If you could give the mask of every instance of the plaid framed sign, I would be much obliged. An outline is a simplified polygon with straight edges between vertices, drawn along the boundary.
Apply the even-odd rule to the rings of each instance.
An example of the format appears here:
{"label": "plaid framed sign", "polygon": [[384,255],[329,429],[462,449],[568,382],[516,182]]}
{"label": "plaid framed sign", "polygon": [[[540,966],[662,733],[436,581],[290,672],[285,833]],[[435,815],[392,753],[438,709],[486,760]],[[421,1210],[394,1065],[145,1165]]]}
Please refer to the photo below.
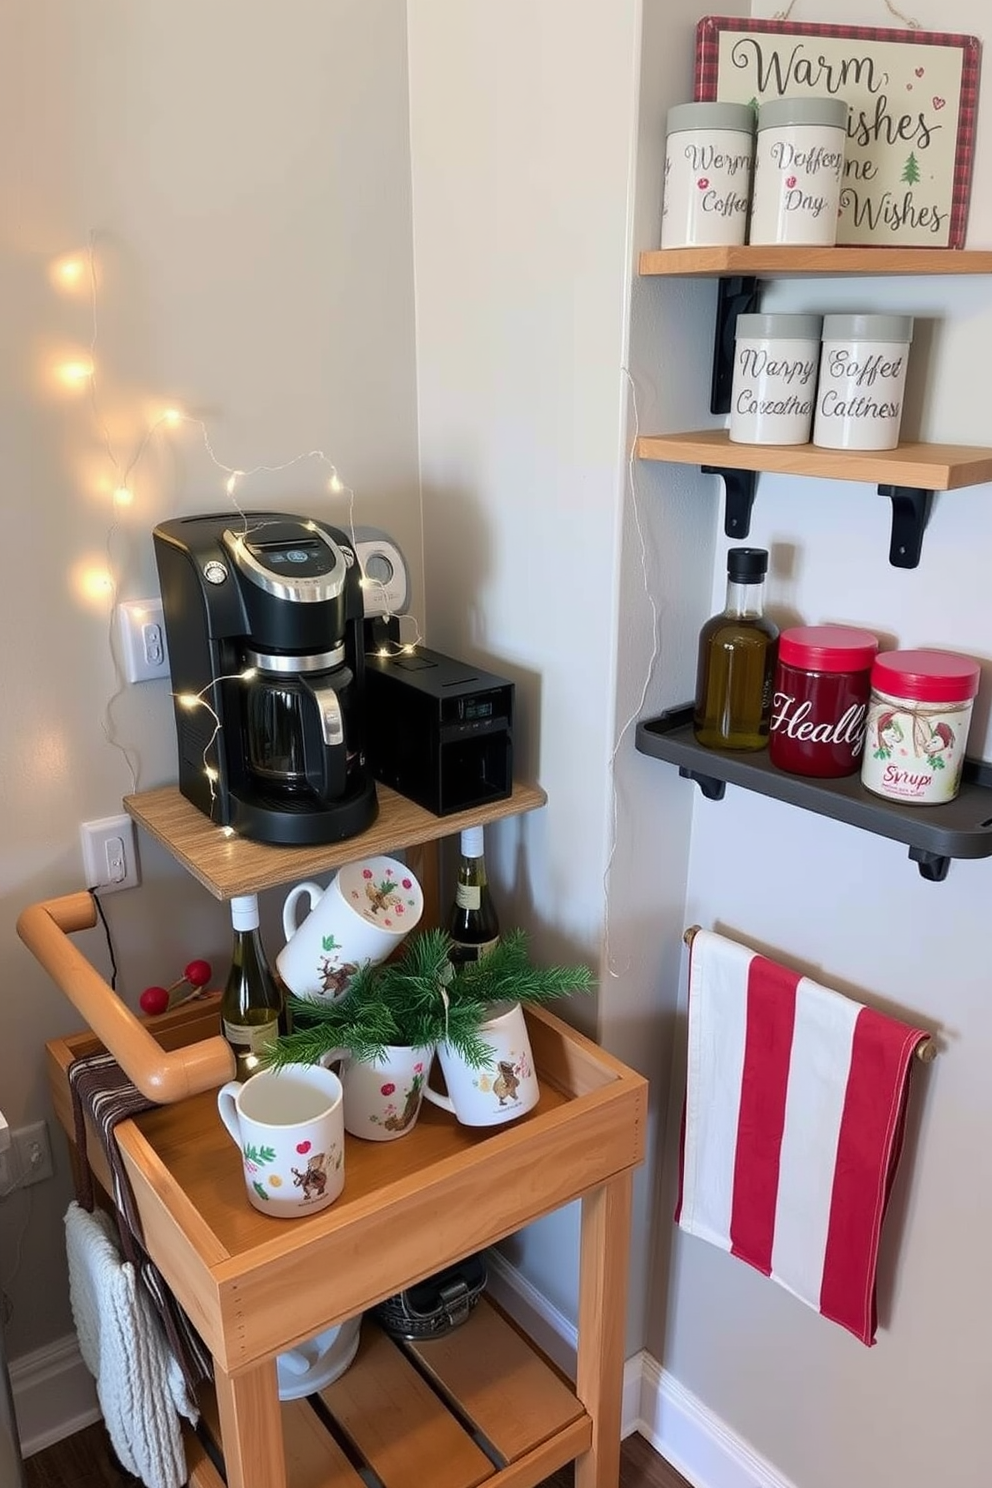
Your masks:
{"label": "plaid framed sign", "polygon": [[839,96],[849,103],[848,137],[838,219],[837,244],[963,248],[971,183],[981,47],[978,37],[910,30],[712,16],[705,16],[697,25],[695,98],[758,104],[777,97]]}

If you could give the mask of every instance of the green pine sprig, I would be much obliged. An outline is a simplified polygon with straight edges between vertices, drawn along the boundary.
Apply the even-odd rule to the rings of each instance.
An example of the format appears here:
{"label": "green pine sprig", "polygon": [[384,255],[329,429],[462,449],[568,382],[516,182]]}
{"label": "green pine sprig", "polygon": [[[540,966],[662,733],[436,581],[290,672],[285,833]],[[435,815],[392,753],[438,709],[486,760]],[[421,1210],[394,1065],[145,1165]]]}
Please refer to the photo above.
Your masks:
{"label": "green pine sprig", "polygon": [[320,1003],[291,998],[289,1006],[294,1031],[278,1038],[268,1061],[277,1068],[291,1062],[316,1063],[336,1049],[347,1049],[353,1058],[366,1063],[384,1059],[387,1045],[425,1046],[447,1042],[473,1068],[491,1067],[491,1054],[478,1029],[492,1013],[494,1003],[544,1004],[578,991],[591,991],[594,982],[588,967],[535,967],[529,960],[526,935],[519,929],[506,933],[482,960],[455,969],[450,959],[452,943],[444,929],[430,929],[411,936],[398,959],[378,966],[364,965],[351,978],[347,992],[340,999]]}

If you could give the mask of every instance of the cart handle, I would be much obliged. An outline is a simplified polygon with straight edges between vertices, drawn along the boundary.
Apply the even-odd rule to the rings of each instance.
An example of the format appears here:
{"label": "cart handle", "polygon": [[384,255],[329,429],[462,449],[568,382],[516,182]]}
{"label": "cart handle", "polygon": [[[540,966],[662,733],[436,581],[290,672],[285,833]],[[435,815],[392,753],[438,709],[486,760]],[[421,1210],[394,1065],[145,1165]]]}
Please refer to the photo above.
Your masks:
{"label": "cart handle", "polygon": [[34,904],[24,909],[17,920],[17,933],[142,1094],[157,1104],[169,1104],[218,1087],[236,1075],[234,1056],[227,1042],[219,1035],[172,1051],[165,1051],[98,972],[69,940],[67,934],[94,927],[98,915],[91,894],[82,891]]}

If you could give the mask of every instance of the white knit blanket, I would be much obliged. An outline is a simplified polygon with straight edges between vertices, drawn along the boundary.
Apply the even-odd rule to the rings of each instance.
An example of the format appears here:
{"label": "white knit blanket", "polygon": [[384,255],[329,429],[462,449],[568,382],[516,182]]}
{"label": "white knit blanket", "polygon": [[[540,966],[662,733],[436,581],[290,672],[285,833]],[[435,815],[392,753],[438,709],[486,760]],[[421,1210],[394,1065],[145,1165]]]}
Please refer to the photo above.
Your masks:
{"label": "white knit blanket", "polygon": [[65,1214],[66,1240],[71,1306],[83,1360],[95,1379],[99,1403],[113,1448],[125,1469],[141,1478],[148,1488],[182,1488],[187,1478],[179,1415],[196,1424],[198,1413],[150,1300],[130,1263],[123,1261],[115,1239],[113,1220],[99,1209],[90,1214],[73,1201]]}

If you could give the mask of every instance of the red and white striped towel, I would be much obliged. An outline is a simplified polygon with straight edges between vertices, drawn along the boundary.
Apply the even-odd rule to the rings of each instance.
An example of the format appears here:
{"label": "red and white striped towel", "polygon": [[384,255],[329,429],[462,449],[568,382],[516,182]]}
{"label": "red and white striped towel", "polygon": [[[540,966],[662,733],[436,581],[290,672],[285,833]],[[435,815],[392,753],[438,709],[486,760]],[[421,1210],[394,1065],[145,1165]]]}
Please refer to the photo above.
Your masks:
{"label": "red and white striped towel", "polygon": [[876,1340],[875,1278],[880,1231],[901,1146],[911,1056],[926,1034],[823,987],[717,934],[701,930],[694,937],[690,954],[687,1081],[682,1135],[679,1197],[675,1218],[681,1227],[750,1263],[824,1316],[844,1326],[868,1346]]}

